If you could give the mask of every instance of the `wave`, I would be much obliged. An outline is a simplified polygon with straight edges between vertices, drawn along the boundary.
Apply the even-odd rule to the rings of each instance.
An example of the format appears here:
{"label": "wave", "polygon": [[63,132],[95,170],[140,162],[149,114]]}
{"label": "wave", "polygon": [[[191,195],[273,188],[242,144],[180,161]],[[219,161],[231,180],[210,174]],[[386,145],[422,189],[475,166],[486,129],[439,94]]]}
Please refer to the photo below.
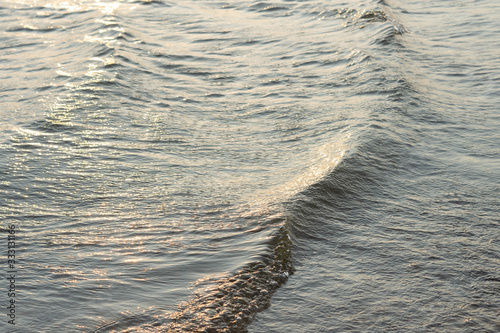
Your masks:
{"label": "wave", "polygon": [[[168,313],[123,316],[98,324],[91,332],[131,331],[208,332],[244,332],[257,314],[269,307],[271,297],[295,272],[292,249],[304,238],[321,237],[303,216],[323,213],[327,210],[348,208],[331,204],[341,200],[344,204],[378,182],[377,168],[391,167],[397,157],[390,153],[396,145],[383,137],[387,132],[381,121],[370,119],[371,111],[356,112],[359,99],[394,95],[401,91],[392,78],[388,84],[371,65],[377,60],[367,52],[353,50],[351,45],[335,50],[320,40],[311,51],[308,37],[286,40],[287,33],[272,39],[259,31],[254,39],[242,39],[250,24],[233,34],[219,28],[205,28],[206,18],[191,26],[176,25],[174,31],[182,42],[179,49],[163,47],[161,38],[142,36],[127,18],[78,9],[86,18],[65,27],[75,29],[81,37],[73,46],[73,55],[57,72],[58,88],[67,87],[66,94],[53,103],[45,118],[20,127],[18,132],[40,142],[50,142],[50,152],[59,147],[72,161],[85,146],[92,147],[93,164],[122,157],[123,171],[142,158],[156,158],[162,154],[177,154],[175,166],[181,170],[197,164],[190,178],[203,178],[211,171],[221,178],[227,174],[215,166],[208,171],[196,158],[211,155],[205,161],[233,164],[235,157],[253,173],[251,180],[263,175],[272,181],[261,190],[258,185],[248,186],[245,204],[237,209],[229,204],[220,205],[219,209],[245,211],[234,218],[254,219],[242,233],[272,234],[261,251],[240,268],[221,277],[195,283],[196,290],[187,301]],[[342,18],[345,28],[365,29],[374,37],[371,44],[388,45],[407,30],[382,10],[328,9],[302,13],[302,20]],[[266,161],[257,147],[252,152],[256,160],[267,162],[272,167],[243,163],[248,156],[246,144],[227,146],[226,160],[218,156],[222,134],[230,133],[232,140],[246,140],[245,129],[263,147],[278,157]],[[285,17],[299,14],[300,7],[289,11],[288,5],[258,3],[243,9],[253,15]],[[237,54],[245,54],[247,47],[265,51],[262,59],[272,58],[279,72],[271,73],[265,66],[251,60],[234,63],[224,59],[242,59]],[[194,199],[191,189],[175,188],[183,199],[200,201],[184,209],[203,204],[203,199]],[[155,8],[168,4],[161,1],[135,1],[134,4],[150,5],[153,17]],[[338,115],[332,115],[328,105],[347,101]],[[219,43],[236,50],[234,54],[216,53]],[[204,136],[199,133],[217,126],[227,126],[229,130],[214,131]],[[273,122],[268,132],[260,136],[260,123]],[[32,148],[24,137],[16,147],[27,151]],[[204,114],[210,114],[199,129],[192,129]],[[91,55],[83,63],[77,55],[82,50]],[[236,101],[217,104],[221,97],[231,98],[233,92]],[[205,185],[204,180],[196,180],[186,186],[200,187]],[[156,161],[154,173],[170,164]],[[48,29],[46,35],[64,33],[65,29]],[[248,118],[256,128],[247,129],[242,125]],[[339,74],[338,83],[323,72]],[[159,88],[141,81],[158,80]],[[232,192],[244,186],[227,184]],[[381,139],[372,140],[374,132],[383,134]],[[247,69],[262,66],[255,75]],[[68,144],[78,148],[72,157]],[[281,54],[289,46],[292,50],[289,56]],[[295,114],[283,112],[285,108],[296,109]],[[143,136],[146,130],[150,130],[148,139]],[[109,172],[117,179],[123,175]],[[375,85],[369,93],[366,85]],[[280,147],[289,151],[280,155]],[[348,93],[347,98],[335,88]],[[105,182],[96,184],[104,187],[110,184]],[[214,197],[213,193],[206,193],[206,198]],[[170,187],[171,179],[162,184]],[[246,105],[240,99],[252,100]],[[294,168],[292,158],[299,160]],[[311,35],[324,36],[322,31]],[[261,170],[275,173],[265,175]],[[219,195],[226,200],[230,195]],[[161,155],[161,161],[169,159]],[[212,214],[216,218],[223,214]]]}
{"label": "wave", "polygon": [[[322,237],[308,223],[309,219],[300,217],[325,214],[325,210],[349,210],[349,200],[359,199],[369,188],[380,184],[378,168],[389,170],[395,167],[398,149],[403,150],[407,147],[399,147],[398,141],[384,137],[385,128],[379,126],[377,121],[361,125],[355,121],[337,133],[337,139],[332,133],[318,151],[309,166],[288,182],[264,192],[258,192],[255,196],[261,198],[252,204],[259,207],[280,206],[284,208],[277,218],[263,224],[279,225],[260,260],[252,261],[235,273],[217,280],[201,283],[188,301],[179,305],[174,312],[157,320],[151,320],[147,317],[142,318],[142,324],[135,320],[135,326],[125,325],[125,320],[118,320],[112,323],[104,323],[90,332],[109,332],[113,330],[149,332],[245,332],[257,313],[269,308],[271,297],[288,279],[295,271],[292,256],[293,243],[306,238],[315,238]],[[345,10],[333,10],[336,17],[349,16],[345,25],[356,25],[359,29],[370,23],[388,23],[374,34],[380,36],[375,43],[386,46],[396,35],[406,33],[406,29],[383,11]],[[287,8],[260,3],[249,9],[261,12],[283,11]],[[325,66],[322,62],[315,61],[302,63],[296,66]],[[394,94],[405,88],[400,86],[396,89],[388,89],[388,94]],[[324,10],[315,14],[319,17],[328,16]],[[178,71],[184,67],[177,65],[169,69]],[[373,133],[383,133],[379,139],[372,139],[378,135]],[[340,207],[334,203],[341,202],[346,206]],[[193,75],[188,72],[179,72],[185,75]],[[269,85],[280,84],[273,80]],[[181,60],[186,61],[186,57],[182,55]]]}

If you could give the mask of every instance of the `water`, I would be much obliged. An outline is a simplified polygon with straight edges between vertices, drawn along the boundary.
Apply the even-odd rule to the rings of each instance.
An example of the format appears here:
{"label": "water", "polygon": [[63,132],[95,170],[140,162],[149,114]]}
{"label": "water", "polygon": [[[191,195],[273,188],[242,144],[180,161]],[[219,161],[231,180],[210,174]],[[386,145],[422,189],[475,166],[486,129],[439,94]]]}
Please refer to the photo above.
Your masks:
{"label": "water", "polygon": [[[16,228],[15,296],[8,296],[9,283],[3,283],[1,332],[287,332],[412,331],[495,332],[500,330],[500,233],[499,229],[500,63],[500,5],[493,0],[421,1],[237,1],[25,1],[0,1],[0,214],[2,218],[4,264],[1,273],[7,277],[7,236],[10,225]],[[15,326],[8,322],[8,303],[15,299]]]}

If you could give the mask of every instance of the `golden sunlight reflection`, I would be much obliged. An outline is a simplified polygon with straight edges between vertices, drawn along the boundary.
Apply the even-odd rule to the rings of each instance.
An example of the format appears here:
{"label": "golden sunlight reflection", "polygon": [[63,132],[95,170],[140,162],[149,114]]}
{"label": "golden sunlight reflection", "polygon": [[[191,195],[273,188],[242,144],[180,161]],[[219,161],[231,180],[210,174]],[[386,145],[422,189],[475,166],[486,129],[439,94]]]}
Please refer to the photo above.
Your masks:
{"label": "golden sunlight reflection", "polygon": [[102,66],[108,66],[116,64],[116,61],[114,57],[112,56],[110,56],[105,58],[97,57],[92,57],[90,60],[98,62],[100,62]]}
{"label": "golden sunlight reflection", "polygon": [[106,15],[113,15],[114,11],[119,7],[120,3],[118,2],[105,2],[97,1],[96,4],[96,6],[100,8],[101,12]]}
{"label": "golden sunlight reflection", "polygon": [[128,258],[130,259],[126,259],[122,262],[129,264],[133,264],[144,261],[146,259],[142,258]]}
{"label": "golden sunlight reflection", "polygon": [[[113,15],[116,10],[120,5],[120,1],[110,1],[90,0],[92,1],[84,0],[60,0],[58,1],[48,1],[45,5],[46,8],[64,9],[69,12],[76,12],[81,11],[87,9],[98,9],[105,15]],[[18,3],[29,4],[33,4],[33,0],[27,1],[17,1]]]}
{"label": "golden sunlight reflection", "polygon": [[[71,13],[73,12],[77,12],[81,10],[85,7],[84,5],[84,1],[72,1],[62,0],[64,1],[60,1],[48,2],[45,6],[46,8],[63,9]],[[25,3],[28,2],[27,0]]]}
{"label": "golden sunlight reflection", "polygon": [[59,63],[57,64],[58,68],[56,71],[57,74],[61,76],[71,77],[74,75],[66,71],[62,68],[64,66],[60,63]]}
{"label": "golden sunlight reflection", "polygon": [[60,98],[56,98],[58,99],[49,107],[50,113],[46,116],[46,121],[51,123],[54,125],[62,125],[73,126],[72,120],[75,116],[73,111],[78,107],[80,103],[76,100],[77,101],[71,101],[74,103],[68,103],[68,100]]}

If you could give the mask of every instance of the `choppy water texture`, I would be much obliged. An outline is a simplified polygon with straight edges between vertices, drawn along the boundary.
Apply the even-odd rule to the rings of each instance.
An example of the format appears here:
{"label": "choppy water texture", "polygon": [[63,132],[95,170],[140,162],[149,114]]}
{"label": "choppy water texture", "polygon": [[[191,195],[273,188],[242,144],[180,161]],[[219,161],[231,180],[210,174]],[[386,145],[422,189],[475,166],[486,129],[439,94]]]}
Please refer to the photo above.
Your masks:
{"label": "choppy water texture", "polygon": [[[1,332],[397,332],[500,332],[500,231],[499,227],[500,131],[500,4],[493,0],[419,1],[324,1],[24,1],[0,1],[0,214],[4,231],[12,223],[17,229],[16,326],[8,325],[5,313],[0,323]],[[1,302],[6,314],[6,283]]]}

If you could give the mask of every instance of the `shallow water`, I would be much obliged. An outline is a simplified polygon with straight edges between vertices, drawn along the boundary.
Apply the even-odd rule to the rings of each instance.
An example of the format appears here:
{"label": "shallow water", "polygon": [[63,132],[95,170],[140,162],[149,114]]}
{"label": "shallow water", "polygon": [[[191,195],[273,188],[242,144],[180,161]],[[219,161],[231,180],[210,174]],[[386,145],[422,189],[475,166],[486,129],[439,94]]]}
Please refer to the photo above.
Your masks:
{"label": "shallow water", "polygon": [[0,1],[0,134],[0,209],[4,230],[16,226],[16,325],[9,324],[5,314],[0,326],[8,332],[220,332],[471,331],[494,332],[499,330],[500,244],[498,197],[500,173],[499,150],[500,31],[498,24],[500,6],[492,1],[315,1],[240,2],[198,1]]}

